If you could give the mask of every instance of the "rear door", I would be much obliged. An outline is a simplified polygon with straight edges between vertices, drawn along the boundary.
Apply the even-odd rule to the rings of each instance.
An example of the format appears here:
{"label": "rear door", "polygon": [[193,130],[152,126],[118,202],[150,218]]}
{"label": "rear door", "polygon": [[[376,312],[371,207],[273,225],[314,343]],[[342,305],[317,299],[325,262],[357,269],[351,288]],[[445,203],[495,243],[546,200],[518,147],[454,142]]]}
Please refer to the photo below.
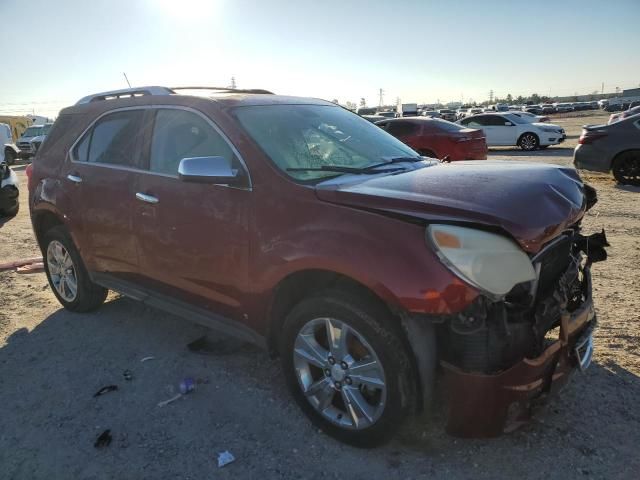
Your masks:
{"label": "rear door", "polygon": [[84,260],[90,270],[109,273],[127,278],[136,275],[138,266],[137,248],[132,223],[132,211],[135,205],[135,187],[140,171],[143,109],[128,109],[109,113],[101,117],[72,147],[70,159],[61,180],[66,183],[71,201],[80,221],[75,223],[74,232]]}
{"label": "rear door", "polygon": [[[249,244],[248,239],[248,219],[251,195],[248,173],[237,152],[214,124],[199,112],[181,108],[159,107],[153,110],[153,130],[146,149],[148,174],[142,176],[136,192],[138,198],[134,210],[136,229],[141,250],[141,266],[146,284],[153,289],[171,297],[202,307],[230,318],[241,319],[240,293],[247,285]],[[184,182],[178,178],[178,166],[182,158],[222,155],[236,168],[245,170],[247,183],[243,188],[221,185]]]}

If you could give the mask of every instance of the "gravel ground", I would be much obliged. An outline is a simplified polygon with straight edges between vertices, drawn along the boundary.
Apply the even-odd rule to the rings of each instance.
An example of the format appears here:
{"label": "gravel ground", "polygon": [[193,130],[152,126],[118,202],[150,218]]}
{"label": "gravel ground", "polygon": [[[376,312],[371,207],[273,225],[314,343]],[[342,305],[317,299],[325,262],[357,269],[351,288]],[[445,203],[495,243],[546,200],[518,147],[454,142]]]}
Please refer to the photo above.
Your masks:
{"label": "gravel ground", "polygon": [[[44,273],[23,275],[12,272],[0,273],[0,464],[0,477],[13,479],[204,478],[406,478],[497,479],[640,478],[640,377],[640,288],[638,283],[640,218],[640,189],[617,187],[610,177],[585,173],[584,177],[598,189],[600,201],[583,222],[588,232],[605,228],[611,244],[609,261],[594,266],[594,294],[601,327],[596,331],[594,363],[584,375],[576,375],[560,396],[552,400],[530,424],[511,434],[493,440],[459,440],[444,434],[437,420],[417,419],[391,444],[375,450],[360,450],[340,444],[313,428],[289,398],[277,362],[251,347],[234,344],[215,334],[209,336],[227,346],[214,355],[204,356],[189,352],[185,345],[205,333],[203,328],[112,294],[104,307],[94,314],[74,314],[62,310],[49,290]],[[38,255],[28,216],[24,167],[15,168],[22,182],[20,215],[0,228],[0,262]],[[607,117],[593,115],[558,119],[570,135],[565,145],[526,155],[514,150],[492,149],[490,158],[519,159],[569,164],[582,123],[595,123]],[[175,394],[179,381],[186,376],[202,379],[194,393],[164,408],[156,405]],[[109,447],[97,451],[92,444],[104,429],[110,429],[114,440]],[[237,461],[221,469],[217,468],[217,453],[226,450],[232,452]],[[107,384],[118,384],[119,390],[94,399],[92,394]],[[122,377],[127,368],[134,374],[129,382]],[[148,355],[156,358],[141,363]]]}

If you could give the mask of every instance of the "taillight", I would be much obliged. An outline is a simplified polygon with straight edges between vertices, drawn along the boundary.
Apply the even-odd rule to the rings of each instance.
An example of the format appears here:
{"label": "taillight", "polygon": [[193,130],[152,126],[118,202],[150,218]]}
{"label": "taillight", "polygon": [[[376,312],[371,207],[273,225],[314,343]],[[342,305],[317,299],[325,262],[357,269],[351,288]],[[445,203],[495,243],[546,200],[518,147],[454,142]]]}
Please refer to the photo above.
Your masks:
{"label": "taillight", "polygon": [[579,144],[591,144],[596,140],[607,136],[608,135],[605,131],[599,130],[592,131],[588,130],[582,133],[578,141]]}
{"label": "taillight", "polygon": [[25,170],[26,175],[29,180],[30,180],[32,173],[33,168],[33,164],[31,163],[29,164],[28,164]]}

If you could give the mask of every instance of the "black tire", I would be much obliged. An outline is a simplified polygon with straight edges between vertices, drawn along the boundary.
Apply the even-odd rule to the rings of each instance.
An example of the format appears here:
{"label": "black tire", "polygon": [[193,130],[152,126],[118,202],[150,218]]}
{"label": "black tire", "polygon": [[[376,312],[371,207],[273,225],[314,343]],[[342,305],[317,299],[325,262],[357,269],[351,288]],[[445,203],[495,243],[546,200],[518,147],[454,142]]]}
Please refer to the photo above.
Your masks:
{"label": "black tire", "polygon": [[618,155],[613,161],[612,170],[614,177],[618,183],[635,186],[640,186],[640,151],[637,150],[633,151],[629,151]]}
{"label": "black tire", "polygon": [[12,149],[8,148],[6,149],[5,150],[5,161],[8,165],[12,165],[14,164],[16,159],[16,155],[14,151]]}
{"label": "black tire", "polygon": [[529,132],[524,132],[520,137],[517,144],[522,150],[527,151],[533,151],[539,148],[540,143],[539,138],[535,133]]}
{"label": "black tire", "polygon": [[[50,229],[44,234],[42,244],[43,257],[46,274],[51,288],[56,297],[63,307],[71,311],[78,312],[86,312],[95,310],[103,304],[108,294],[108,290],[92,282],[91,281],[80,255],[71,238],[67,230],[62,226],[55,226]],[[71,259],[77,286],[77,292],[74,299],[70,300],[63,298],[56,288],[50,270],[48,254],[49,245],[54,241],[59,243],[66,249]]]}
{"label": "black tire", "polygon": [[17,188],[12,185],[6,185],[0,192],[0,205],[7,205],[3,208],[0,207],[0,217],[12,217],[16,216],[19,210],[19,192]]}
{"label": "black tire", "polygon": [[[300,407],[316,426],[338,440],[359,447],[370,448],[386,443],[401,426],[408,412],[415,411],[417,394],[416,389],[416,374],[411,361],[407,342],[403,340],[401,331],[384,307],[362,296],[335,290],[326,290],[316,296],[303,300],[290,312],[285,321],[281,338],[280,349],[282,364],[286,380],[293,396]],[[365,428],[355,429],[337,425],[318,412],[305,395],[297,376],[294,361],[294,345],[299,332],[313,319],[336,319],[354,329],[363,337],[375,353],[384,371],[386,398],[379,406],[381,413],[375,422]]]}

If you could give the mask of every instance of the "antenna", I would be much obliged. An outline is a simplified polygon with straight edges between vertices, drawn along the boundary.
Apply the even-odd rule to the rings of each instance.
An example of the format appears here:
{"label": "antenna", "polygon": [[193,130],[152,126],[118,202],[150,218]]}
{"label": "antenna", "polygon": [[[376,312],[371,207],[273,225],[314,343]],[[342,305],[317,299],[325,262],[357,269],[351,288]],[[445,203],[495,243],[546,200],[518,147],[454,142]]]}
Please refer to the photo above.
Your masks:
{"label": "antenna", "polygon": [[124,77],[129,87],[130,89],[131,87],[131,85],[129,81],[125,72],[123,72]]}

